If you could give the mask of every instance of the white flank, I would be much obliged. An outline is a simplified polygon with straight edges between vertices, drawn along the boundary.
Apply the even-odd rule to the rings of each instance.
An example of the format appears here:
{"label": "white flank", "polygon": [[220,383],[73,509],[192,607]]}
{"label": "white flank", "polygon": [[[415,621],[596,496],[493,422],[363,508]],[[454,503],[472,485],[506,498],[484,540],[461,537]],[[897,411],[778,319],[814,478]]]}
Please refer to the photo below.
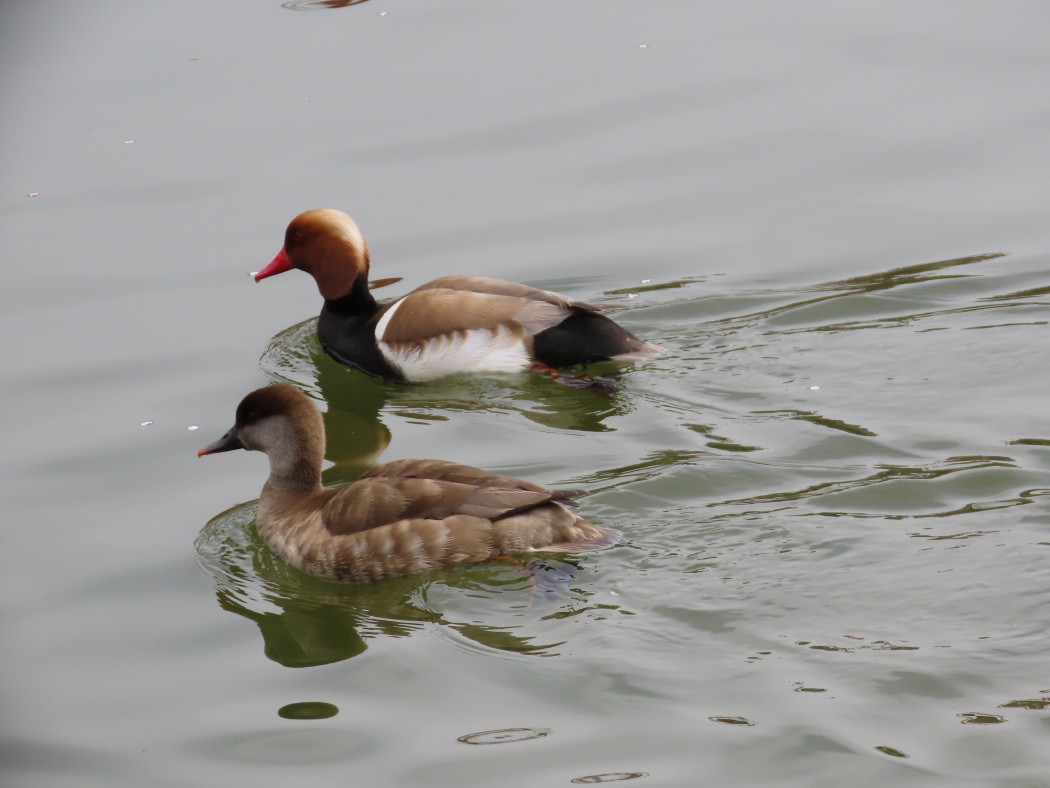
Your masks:
{"label": "white flank", "polygon": [[399,302],[386,313],[377,326],[376,333],[380,350],[387,361],[399,369],[408,381],[416,382],[431,380],[453,374],[479,372],[520,372],[529,368],[531,363],[521,338],[512,331],[502,326],[497,326],[491,329],[478,329],[460,333],[443,335],[426,340],[421,346],[414,344],[386,343],[381,339],[385,321],[401,303]]}

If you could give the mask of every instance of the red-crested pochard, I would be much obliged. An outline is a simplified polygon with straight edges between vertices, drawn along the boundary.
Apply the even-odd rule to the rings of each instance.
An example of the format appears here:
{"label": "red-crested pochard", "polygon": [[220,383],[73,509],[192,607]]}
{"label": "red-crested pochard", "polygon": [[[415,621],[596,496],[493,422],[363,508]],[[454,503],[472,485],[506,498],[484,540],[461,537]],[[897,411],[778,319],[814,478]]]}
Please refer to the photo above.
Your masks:
{"label": "red-crested pochard", "polygon": [[458,373],[538,371],[606,360],[636,361],[656,357],[664,348],[639,339],[590,305],[560,294],[502,280],[475,276],[446,276],[433,280],[389,304],[379,305],[369,290],[369,250],[353,218],[336,209],[315,209],[300,214],[288,225],[283,248],[267,266],[255,275],[255,281],[295,268],[312,275],[325,302],[319,317],[318,333],[325,350],[339,361],[382,378],[418,382]]}
{"label": "red-crested pochard", "polygon": [[314,576],[334,581],[365,582],[537,551],[578,552],[606,547],[619,542],[619,534],[586,521],[565,507],[586,491],[575,490],[553,491],[524,480],[493,474],[476,468],[440,460],[400,460],[377,466],[350,484],[324,488],[320,479],[326,436],[321,412],[305,394],[289,384],[277,384],[251,392],[238,405],[235,424],[223,437],[198,451],[198,456],[238,449],[263,451],[270,459],[270,473],[259,498],[256,525],[261,538],[282,560]]}

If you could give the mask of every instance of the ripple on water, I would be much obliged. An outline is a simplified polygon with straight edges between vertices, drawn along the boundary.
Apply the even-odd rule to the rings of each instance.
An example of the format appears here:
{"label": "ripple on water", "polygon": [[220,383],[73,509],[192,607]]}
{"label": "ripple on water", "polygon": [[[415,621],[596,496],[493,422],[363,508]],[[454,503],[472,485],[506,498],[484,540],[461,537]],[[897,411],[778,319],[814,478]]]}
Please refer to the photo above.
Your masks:
{"label": "ripple on water", "polygon": [[608,773],[584,776],[575,778],[570,781],[573,784],[593,784],[640,779],[649,775],[645,772],[622,772],[618,773]]}
{"label": "ripple on water", "polygon": [[295,11],[307,11],[331,9],[337,9],[362,4],[368,0],[292,0],[281,4],[283,8]]}
{"label": "ripple on water", "polygon": [[273,379],[293,383],[309,391],[317,393],[317,371],[315,359],[324,354],[316,333],[317,318],[311,318],[281,331],[272,338],[263,352],[259,362],[260,368]]}
{"label": "ripple on water", "polygon": [[754,722],[742,716],[733,716],[718,715],[707,717],[710,721],[728,725],[741,726],[755,726]]}
{"label": "ripple on water", "polygon": [[493,730],[464,735],[457,738],[460,743],[475,745],[487,745],[513,743],[532,740],[545,737],[551,734],[550,728],[523,728],[510,728]]}
{"label": "ripple on water", "polygon": [[283,730],[246,733],[242,735],[198,742],[196,748],[213,757],[225,761],[231,760],[249,763],[299,765],[306,763],[332,762],[360,756],[378,746],[375,738],[368,732],[328,729],[324,729],[317,726],[289,726]]}

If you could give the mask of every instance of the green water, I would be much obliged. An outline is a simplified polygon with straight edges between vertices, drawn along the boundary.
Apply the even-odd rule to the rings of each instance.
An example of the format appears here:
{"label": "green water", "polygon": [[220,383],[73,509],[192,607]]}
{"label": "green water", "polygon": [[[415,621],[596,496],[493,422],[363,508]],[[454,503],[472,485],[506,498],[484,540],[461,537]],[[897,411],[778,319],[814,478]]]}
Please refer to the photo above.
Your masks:
{"label": "green water", "polygon": [[[1050,171],[1048,13],[1038,6],[953,5],[520,4],[371,2],[299,12],[276,3],[43,3],[5,9],[0,27],[4,262],[5,416],[0,783],[22,786],[347,785],[549,786],[624,781],[641,786],[1038,786],[1050,783],[1050,681],[1045,659],[1050,599],[1050,364]],[[438,456],[558,486],[590,488],[580,513],[625,535],[627,543],[599,553],[519,567],[498,563],[356,587],[324,583],[290,569],[268,553],[251,527],[267,461],[253,452],[196,459],[196,449],[225,432],[244,393],[273,379],[297,382],[327,410],[329,483],[348,481],[379,460]],[[441,273],[507,276],[604,304],[631,331],[667,347],[667,355],[626,370],[607,397],[532,376],[450,379],[419,387],[381,383],[327,360],[312,331],[320,300],[309,277],[294,273],[255,286],[246,275],[272,258],[294,213],[325,204],[351,211],[371,243],[374,276],[405,278],[379,294],[392,297]]]}

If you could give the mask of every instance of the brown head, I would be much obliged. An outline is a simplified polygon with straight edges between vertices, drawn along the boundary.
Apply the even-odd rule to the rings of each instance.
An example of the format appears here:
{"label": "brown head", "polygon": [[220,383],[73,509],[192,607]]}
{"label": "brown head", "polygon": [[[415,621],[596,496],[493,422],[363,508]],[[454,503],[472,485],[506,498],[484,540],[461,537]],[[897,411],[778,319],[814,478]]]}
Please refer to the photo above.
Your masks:
{"label": "brown head", "polygon": [[288,384],[278,384],[255,390],[244,398],[238,406],[234,425],[223,437],[199,450],[198,456],[240,449],[262,451],[269,457],[271,466],[270,483],[279,486],[311,489],[320,486],[320,476],[325,446],[325,431],[321,413],[308,397],[295,387]]}
{"label": "brown head", "polygon": [[362,234],[354,221],[347,213],[334,209],[313,209],[300,214],[288,226],[283,247],[272,262],[254,276],[256,281],[294,268],[305,271],[313,276],[324,299],[335,300],[348,294],[357,280],[362,279],[367,283],[369,267],[369,251]]}

